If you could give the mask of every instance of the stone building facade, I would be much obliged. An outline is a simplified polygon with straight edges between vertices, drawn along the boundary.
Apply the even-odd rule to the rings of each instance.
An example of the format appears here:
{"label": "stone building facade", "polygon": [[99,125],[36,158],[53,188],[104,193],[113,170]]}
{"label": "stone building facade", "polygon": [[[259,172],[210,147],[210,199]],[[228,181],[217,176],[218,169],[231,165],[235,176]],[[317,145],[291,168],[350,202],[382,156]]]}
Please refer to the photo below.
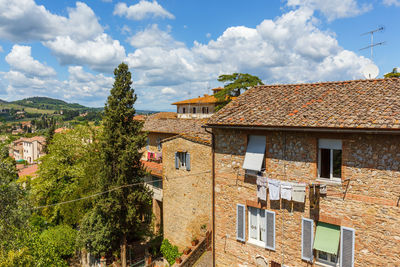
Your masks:
{"label": "stone building facade", "polygon": [[[265,158],[266,176],[280,181],[303,182],[307,184],[318,183],[327,184],[328,193],[320,198],[319,217],[314,224],[314,230],[318,221],[340,226],[350,227],[355,230],[355,245],[354,262],[355,266],[395,266],[400,263],[400,230],[397,226],[400,222],[400,210],[398,203],[400,188],[400,137],[396,135],[346,134],[333,134],[269,131],[262,132],[226,130],[215,130],[216,147],[215,152],[215,250],[216,266],[240,266],[238,265],[256,266],[257,256],[263,256],[267,262],[272,261],[285,264],[287,266],[311,266],[301,258],[302,234],[302,218],[311,218],[308,191],[307,191],[305,204],[285,200],[260,202],[257,197],[257,186],[254,178],[246,176],[242,167],[246,151],[246,143],[249,135],[264,135],[267,139]],[[269,250],[263,247],[236,240],[236,204],[244,204],[246,208],[253,207],[274,211],[276,215],[275,222],[275,250]],[[342,172],[342,183],[332,183],[318,179],[318,140],[322,138],[339,139],[343,141]],[[246,237],[249,232],[249,224],[246,223]],[[318,266],[314,255],[313,265]],[[246,222],[248,221],[248,215],[246,211]]]}
{"label": "stone building facade", "polygon": [[[309,84],[260,86],[247,91],[209,120],[207,126],[213,129],[214,141],[214,214],[213,218],[215,266],[400,266],[400,230],[397,226],[400,222],[400,97],[400,80],[389,79]],[[304,203],[281,199],[270,201],[272,189],[268,189],[266,201],[259,199],[257,177],[243,168],[246,157],[254,156],[250,143],[254,136],[263,141],[262,162],[262,167],[257,174],[281,182],[304,183],[306,191]],[[330,177],[323,173],[328,170]],[[332,252],[332,243],[336,246]]]}
{"label": "stone building facade", "polygon": [[[164,217],[163,222],[164,238],[169,240],[172,244],[177,245],[180,251],[189,246],[193,237],[199,238],[203,234],[202,230],[207,229],[211,224],[211,213],[212,209],[211,196],[212,189],[211,168],[211,148],[210,139],[207,135],[196,136],[180,135],[163,141],[163,191],[164,195],[163,204],[163,211]],[[184,162],[180,162],[184,154],[185,158]],[[179,152],[182,156],[178,156]]]}

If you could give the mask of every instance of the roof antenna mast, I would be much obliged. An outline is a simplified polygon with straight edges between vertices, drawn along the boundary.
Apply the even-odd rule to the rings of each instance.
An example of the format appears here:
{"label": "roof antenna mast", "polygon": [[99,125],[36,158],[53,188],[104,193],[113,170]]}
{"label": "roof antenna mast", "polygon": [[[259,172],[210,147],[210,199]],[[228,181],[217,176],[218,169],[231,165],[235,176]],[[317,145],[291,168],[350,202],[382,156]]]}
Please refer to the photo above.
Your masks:
{"label": "roof antenna mast", "polygon": [[[371,44],[363,48],[359,49],[359,51],[364,50],[370,48],[370,59],[372,63],[373,61],[373,47],[385,44],[385,42],[382,42],[374,43],[374,33],[378,32],[382,32],[386,29],[385,28],[384,26],[379,26],[378,28],[362,34],[360,35],[362,36],[370,34],[371,38]],[[371,63],[363,68],[362,72],[363,72],[365,78],[370,79],[374,79],[378,76],[379,72],[378,68],[375,64]]]}
{"label": "roof antenna mast", "polygon": [[362,36],[370,34],[371,40],[371,44],[363,48],[359,49],[360,51],[363,50],[370,48],[370,56],[371,62],[373,59],[373,47],[385,44],[385,42],[379,42],[374,44],[374,33],[378,32],[382,32],[386,29],[385,28],[384,26],[379,26],[378,28],[368,32],[366,32],[360,35]]}

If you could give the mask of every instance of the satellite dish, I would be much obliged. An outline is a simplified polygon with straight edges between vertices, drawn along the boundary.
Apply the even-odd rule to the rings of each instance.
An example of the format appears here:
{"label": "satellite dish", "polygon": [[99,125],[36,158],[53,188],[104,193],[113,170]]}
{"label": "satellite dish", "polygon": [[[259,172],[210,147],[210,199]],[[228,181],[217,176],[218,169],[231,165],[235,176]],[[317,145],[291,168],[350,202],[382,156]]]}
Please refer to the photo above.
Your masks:
{"label": "satellite dish", "polygon": [[365,66],[362,71],[365,78],[368,79],[374,79],[378,76],[379,72],[379,70],[377,66],[373,64],[368,64],[370,65]]}

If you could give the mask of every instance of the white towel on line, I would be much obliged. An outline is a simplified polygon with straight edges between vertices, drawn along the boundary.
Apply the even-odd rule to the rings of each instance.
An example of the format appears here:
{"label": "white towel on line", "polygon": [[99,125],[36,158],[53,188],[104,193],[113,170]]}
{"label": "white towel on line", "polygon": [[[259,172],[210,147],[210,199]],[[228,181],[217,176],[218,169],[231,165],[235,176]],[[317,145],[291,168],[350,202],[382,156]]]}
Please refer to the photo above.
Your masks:
{"label": "white towel on line", "polygon": [[280,180],[268,179],[269,197],[270,200],[279,200],[280,198]]}

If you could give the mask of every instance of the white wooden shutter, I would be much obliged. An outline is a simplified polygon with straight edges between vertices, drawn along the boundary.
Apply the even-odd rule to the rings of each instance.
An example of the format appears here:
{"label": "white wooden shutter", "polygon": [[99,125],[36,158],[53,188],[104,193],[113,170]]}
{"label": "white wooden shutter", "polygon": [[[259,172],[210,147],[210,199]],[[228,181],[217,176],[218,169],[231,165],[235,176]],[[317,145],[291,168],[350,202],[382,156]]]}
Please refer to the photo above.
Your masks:
{"label": "white wooden shutter", "polygon": [[175,152],[175,168],[178,169],[179,169],[179,165],[178,152]]}
{"label": "white wooden shutter", "polygon": [[354,252],[355,234],[355,230],[351,228],[343,227],[341,227],[341,231],[340,250],[340,267],[353,267],[354,265]]}
{"label": "white wooden shutter", "polygon": [[271,250],[275,250],[275,212],[266,210],[265,212],[266,222],[266,248]]}
{"label": "white wooden shutter", "polygon": [[244,242],[245,242],[245,206],[241,204],[237,204],[237,218],[236,222],[237,234],[237,240]]}
{"label": "white wooden shutter", "polygon": [[190,161],[190,154],[188,151],[186,154],[186,170],[189,171],[191,170]]}
{"label": "white wooden shutter", "polygon": [[302,240],[301,238],[302,246],[301,255],[302,259],[311,262],[313,261],[313,220],[305,218],[302,218]]}

